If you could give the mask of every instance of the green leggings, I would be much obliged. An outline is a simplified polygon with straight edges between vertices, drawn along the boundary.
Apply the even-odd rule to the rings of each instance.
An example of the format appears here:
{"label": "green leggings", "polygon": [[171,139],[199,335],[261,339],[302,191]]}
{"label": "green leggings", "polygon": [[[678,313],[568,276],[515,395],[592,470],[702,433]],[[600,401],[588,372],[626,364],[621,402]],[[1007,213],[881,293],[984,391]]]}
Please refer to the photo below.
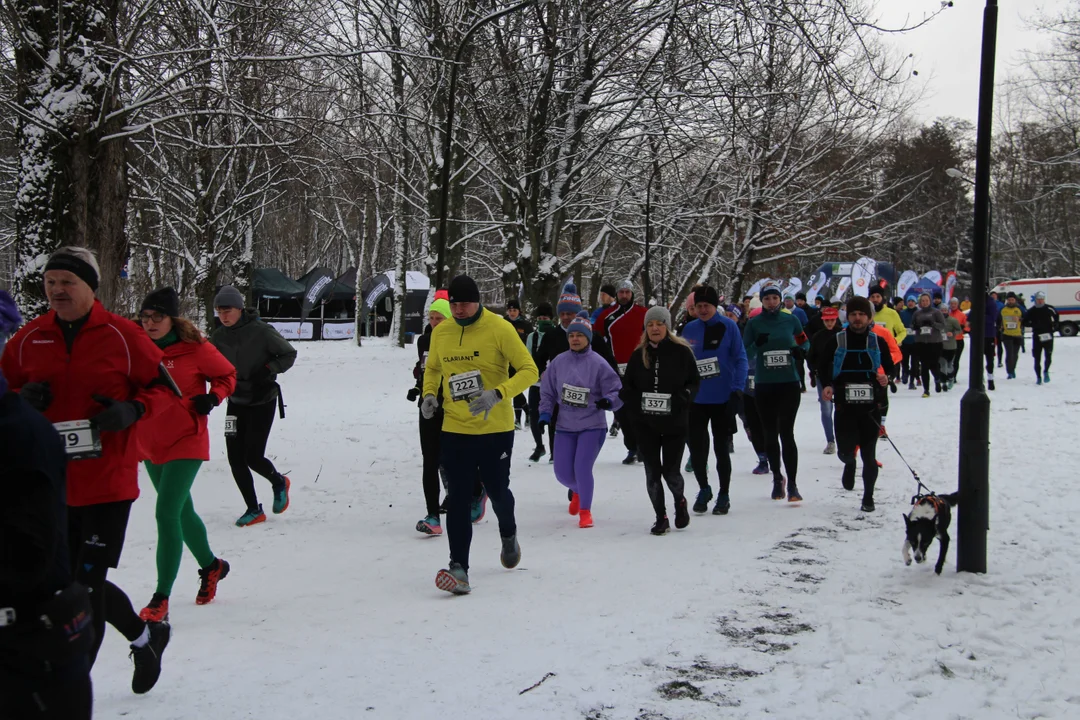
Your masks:
{"label": "green leggings", "polygon": [[202,460],[175,460],[162,465],[156,465],[147,461],[145,465],[158,495],[155,513],[158,533],[157,562],[158,579],[157,592],[169,597],[180,566],[183,548],[186,543],[202,569],[214,563],[215,556],[209,545],[205,525],[194,510],[190,491],[201,464]]}

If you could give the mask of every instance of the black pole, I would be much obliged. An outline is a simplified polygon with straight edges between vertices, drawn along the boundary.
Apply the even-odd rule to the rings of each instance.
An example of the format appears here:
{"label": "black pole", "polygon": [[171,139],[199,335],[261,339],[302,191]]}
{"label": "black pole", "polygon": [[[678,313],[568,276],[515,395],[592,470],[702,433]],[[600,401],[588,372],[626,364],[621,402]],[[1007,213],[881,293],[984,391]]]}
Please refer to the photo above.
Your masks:
{"label": "black pole", "polygon": [[446,119],[444,126],[440,178],[439,219],[437,245],[437,264],[435,285],[436,289],[445,288],[445,258],[448,217],[448,201],[450,180],[452,139],[456,102],[456,88],[461,57],[470,39],[481,27],[502,17],[534,3],[537,0],[525,0],[502,10],[492,13],[474,22],[467,30],[459,42],[452,62],[449,83]]}
{"label": "black pole", "polygon": [[986,340],[986,310],[988,283],[990,201],[989,192],[997,16],[997,0],[987,0],[984,12],[976,156],[974,224],[972,256],[972,304],[969,318],[971,349],[969,356],[969,387],[961,402],[960,422],[959,493],[957,544],[957,571],[985,573],[987,569],[987,533],[989,525],[989,459],[990,401],[984,385],[984,348]]}

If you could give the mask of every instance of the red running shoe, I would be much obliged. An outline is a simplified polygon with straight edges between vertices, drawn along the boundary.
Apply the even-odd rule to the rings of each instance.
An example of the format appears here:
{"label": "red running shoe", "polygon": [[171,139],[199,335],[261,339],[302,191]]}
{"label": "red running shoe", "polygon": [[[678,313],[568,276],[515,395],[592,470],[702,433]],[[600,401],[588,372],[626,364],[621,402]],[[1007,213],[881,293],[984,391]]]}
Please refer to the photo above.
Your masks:
{"label": "red running shoe", "polygon": [[229,564],[225,561],[215,557],[214,562],[206,568],[199,570],[200,580],[200,588],[197,595],[196,602],[197,605],[204,605],[213,601],[216,595],[217,583],[228,575],[230,568]]}

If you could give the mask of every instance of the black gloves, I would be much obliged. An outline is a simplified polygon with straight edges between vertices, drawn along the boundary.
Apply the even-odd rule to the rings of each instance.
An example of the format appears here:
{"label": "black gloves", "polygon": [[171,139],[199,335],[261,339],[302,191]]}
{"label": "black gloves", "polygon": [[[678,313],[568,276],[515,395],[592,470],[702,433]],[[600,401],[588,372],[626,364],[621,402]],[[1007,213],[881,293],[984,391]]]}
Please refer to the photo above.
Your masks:
{"label": "black gloves", "polygon": [[261,366],[251,376],[251,382],[258,383],[269,383],[273,375],[272,371],[266,366]]}
{"label": "black gloves", "polygon": [[601,398],[595,401],[595,407],[602,410],[608,410],[612,408],[612,402],[607,398]]}
{"label": "black gloves", "polygon": [[47,381],[40,383],[27,383],[23,385],[20,391],[20,396],[37,411],[44,413],[53,402],[53,397],[50,385]]}
{"label": "black gloves", "polygon": [[755,345],[758,347],[762,347],[768,343],[769,339],[769,333],[763,333],[756,336],[755,341]]}
{"label": "black gloves", "polygon": [[420,388],[413,387],[408,391],[407,396],[407,400],[410,402],[415,402],[419,396],[420,392]]}
{"label": "black gloves", "polygon": [[816,378],[815,376],[812,372],[809,377],[810,385],[812,388],[816,388]]}
{"label": "black gloves", "polygon": [[93,395],[92,399],[106,408],[90,419],[99,430],[109,432],[120,432],[134,424],[145,412],[145,406],[139,401],[118,401],[101,395]]}
{"label": "black gloves", "polygon": [[209,415],[212,410],[220,404],[219,398],[212,393],[194,396],[191,400],[195,410],[198,414],[204,416]]}

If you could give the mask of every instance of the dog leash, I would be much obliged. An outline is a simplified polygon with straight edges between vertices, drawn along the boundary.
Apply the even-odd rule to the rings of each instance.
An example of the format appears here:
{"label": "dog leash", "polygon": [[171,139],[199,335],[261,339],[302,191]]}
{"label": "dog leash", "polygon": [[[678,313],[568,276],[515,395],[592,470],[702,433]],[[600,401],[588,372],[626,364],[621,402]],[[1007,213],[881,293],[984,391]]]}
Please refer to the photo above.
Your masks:
{"label": "dog leash", "polygon": [[[913,504],[917,499],[927,496],[935,496],[935,492],[922,483],[918,474],[906,460],[886,431],[885,437],[893,448],[897,455],[907,467],[913,476],[917,483],[917,493],[913,500]],[[875,418],[874,422],[878,427],[880,432],[882,426]],[[921,492],[925,490],[925,493]]]}

